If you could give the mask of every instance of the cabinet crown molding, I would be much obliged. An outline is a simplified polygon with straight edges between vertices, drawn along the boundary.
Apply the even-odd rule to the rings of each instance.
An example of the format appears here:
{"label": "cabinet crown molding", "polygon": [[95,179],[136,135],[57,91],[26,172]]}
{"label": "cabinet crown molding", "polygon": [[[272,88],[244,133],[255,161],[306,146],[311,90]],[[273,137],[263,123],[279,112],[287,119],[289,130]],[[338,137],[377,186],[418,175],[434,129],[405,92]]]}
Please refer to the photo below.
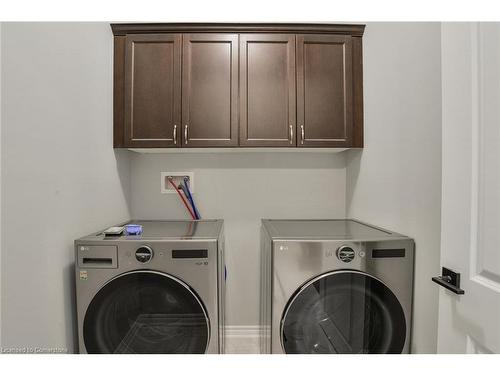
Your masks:
{"label": "cabinet crown molding", "polygon": [[112,31],[115,36],[123,36],[127,34],[162,33],[187,33],[191,32],[236,33],[294,33],[298,34],[303,33],[312,34],[316,33],[325,34],[333,34],[359,36],[363,36],[365,25],[361,24],[337,24],[303,23],[122,23],[120,24],[111,24]]}

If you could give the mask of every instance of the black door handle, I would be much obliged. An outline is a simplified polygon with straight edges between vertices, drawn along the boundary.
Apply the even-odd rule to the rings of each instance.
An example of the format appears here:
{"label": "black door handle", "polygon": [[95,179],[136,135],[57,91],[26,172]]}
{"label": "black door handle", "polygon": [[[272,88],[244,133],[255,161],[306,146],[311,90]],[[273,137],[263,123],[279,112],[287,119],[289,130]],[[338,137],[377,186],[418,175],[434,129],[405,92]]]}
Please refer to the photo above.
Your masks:
{"label": "black door handle", "polygon": [[447,268],[442,267],[442,275],[437,277],[432,277],[432,281],[459,295],[462,295],[466,292],[460,288],[460,273],[457,273]]}

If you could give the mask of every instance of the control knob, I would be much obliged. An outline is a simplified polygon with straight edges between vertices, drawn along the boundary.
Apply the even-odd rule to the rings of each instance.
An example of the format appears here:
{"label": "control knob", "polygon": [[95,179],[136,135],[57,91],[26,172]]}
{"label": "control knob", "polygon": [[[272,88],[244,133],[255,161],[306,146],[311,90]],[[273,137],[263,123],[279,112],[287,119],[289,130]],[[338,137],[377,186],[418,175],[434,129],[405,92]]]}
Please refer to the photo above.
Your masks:
{"label": "control knob", "polygon": [[136,250],[135,255],[137,261],[141,263],[147,263],[152,259],[153,255],[153,250],[148,246],[142,246]]}
{"label": "control knob", "polygon": [[336,254],[338,259],[343,262],[347,263],[351,262],[354,258],[355,256],[355,252],[351,247],[347,246],[342,246],[337,249],[337,253]]}

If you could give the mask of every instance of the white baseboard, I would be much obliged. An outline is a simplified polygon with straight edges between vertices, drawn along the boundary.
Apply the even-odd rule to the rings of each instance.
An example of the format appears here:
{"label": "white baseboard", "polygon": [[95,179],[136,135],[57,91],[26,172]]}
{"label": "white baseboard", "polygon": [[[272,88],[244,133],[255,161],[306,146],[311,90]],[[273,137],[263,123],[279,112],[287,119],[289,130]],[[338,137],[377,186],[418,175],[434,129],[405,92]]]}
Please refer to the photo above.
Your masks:
{"label": "white baseboard", "polygon": [[228,354],[260,354],[260,326],[252,326],[234,325],[225,327],[225,352]]}

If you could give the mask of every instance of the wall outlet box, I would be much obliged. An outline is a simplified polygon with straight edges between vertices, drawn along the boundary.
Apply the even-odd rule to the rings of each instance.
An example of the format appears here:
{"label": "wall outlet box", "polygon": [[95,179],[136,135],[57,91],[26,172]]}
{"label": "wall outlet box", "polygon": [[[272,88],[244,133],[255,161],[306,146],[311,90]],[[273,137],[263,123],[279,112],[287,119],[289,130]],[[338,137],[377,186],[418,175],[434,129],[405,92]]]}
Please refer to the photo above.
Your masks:
{"label": "wall outlet box", "polygon": [[178,187],[186,176],[189,180],[189,187],[192,194],[195,190],[194,177],[194,172],[161,172],[161,194],[168,194],[172,193],[176,194],[176,191],[168,181],[168,178],[171,177],[175,185]]}

